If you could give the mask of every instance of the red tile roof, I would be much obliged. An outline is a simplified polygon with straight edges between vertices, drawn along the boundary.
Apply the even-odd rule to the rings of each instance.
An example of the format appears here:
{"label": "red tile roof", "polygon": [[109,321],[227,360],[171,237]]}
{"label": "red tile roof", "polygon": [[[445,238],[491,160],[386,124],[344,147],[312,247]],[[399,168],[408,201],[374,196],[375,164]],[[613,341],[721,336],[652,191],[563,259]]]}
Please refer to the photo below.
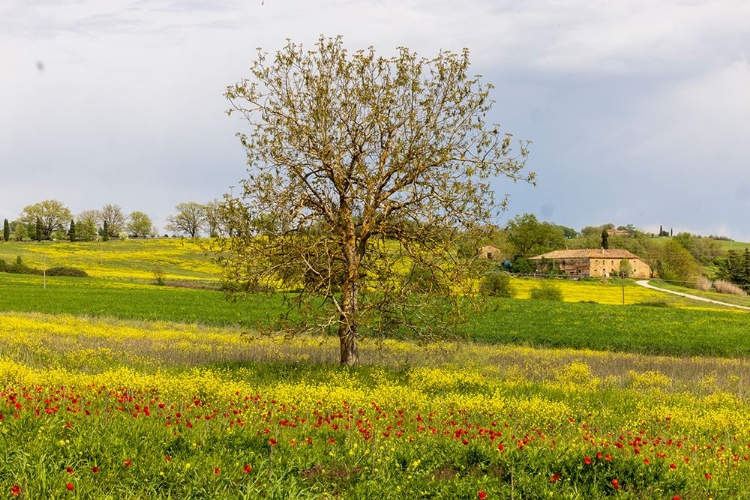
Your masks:
{"label": "red tile roof", "polygon": [[558,250],[533,257],[529,260],[551,259],[549,260],[562,259],[591,258],[633,259],[640,259],[639,257],[624,249],[575,249],[571,250]]}

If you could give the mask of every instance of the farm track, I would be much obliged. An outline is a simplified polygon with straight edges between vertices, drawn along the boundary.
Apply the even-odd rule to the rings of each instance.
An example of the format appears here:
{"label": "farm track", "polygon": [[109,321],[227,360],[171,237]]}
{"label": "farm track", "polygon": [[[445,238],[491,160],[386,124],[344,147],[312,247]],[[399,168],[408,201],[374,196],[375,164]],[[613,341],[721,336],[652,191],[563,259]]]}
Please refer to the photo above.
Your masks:
{"label": "farm track", "polygon": [[750,307],[743,306],[706,298],[686,293],[663,289],[652,285],[646,280],[639,280],[635,282],[640,286],[665,293],[668,293],[680,296],[699,301],[745,310],[750,311]]}

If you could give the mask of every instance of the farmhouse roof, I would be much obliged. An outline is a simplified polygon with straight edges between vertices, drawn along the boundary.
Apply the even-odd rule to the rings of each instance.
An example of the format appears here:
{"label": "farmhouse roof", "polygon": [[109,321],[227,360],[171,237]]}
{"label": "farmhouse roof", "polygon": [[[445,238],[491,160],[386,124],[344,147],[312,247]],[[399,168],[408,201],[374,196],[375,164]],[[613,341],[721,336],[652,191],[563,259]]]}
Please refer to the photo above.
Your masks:
{"label": "farmhouse roof", "polygon": [[639,259],[639,257],[624,249],[601,249],[586,249],[558,250],[533,257],[529,260],[536,260],[547,259],[551,260],[560,259],[593,258],[631,259]]}

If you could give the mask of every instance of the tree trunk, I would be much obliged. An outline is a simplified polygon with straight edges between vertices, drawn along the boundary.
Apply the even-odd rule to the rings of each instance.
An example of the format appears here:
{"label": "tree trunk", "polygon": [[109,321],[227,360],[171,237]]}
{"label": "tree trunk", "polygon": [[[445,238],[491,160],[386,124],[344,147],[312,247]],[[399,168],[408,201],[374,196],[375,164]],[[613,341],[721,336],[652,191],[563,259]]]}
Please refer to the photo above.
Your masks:
{"label": "tree trunk", "polygon": [[[340,357],[340,364],[349,366],[358,364],[357,329],[359,322],[358,300],[360,284],[359,267],[361,257],[358,253],[356,236],[350,211],[344,209],[345,219],[343,253],[345,257],[346,267],[346,276],[341,288],[342,300],[339,319]],[[342,206],[349,207],[344,202]]]}
{"label": "tree trunk", "polygon": [[343,322],[339,325],[340,347],[340,361],[341,365],[351,366],[358,364],[358,349],[356,333],[356,327],[353,325],[348,325]]}
{"label": "tree trunk", "polygon": [[355,280],[347,280],[342,288],[342,311],[339,321],[339,329],[338,333],[340,340],[340,364],[350,366],[358,363],[357,328],[358,316],[358,303],[357,305],[359,283]]}

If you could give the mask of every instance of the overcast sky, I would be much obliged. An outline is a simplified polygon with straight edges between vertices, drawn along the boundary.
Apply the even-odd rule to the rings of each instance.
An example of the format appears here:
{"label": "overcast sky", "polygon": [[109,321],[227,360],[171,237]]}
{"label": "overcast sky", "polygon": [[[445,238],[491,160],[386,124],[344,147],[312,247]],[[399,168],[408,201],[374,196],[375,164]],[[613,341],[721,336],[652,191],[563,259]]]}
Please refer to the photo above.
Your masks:
{"label": "overcast sky", "polygon": [[312,47],[319,36],[341,35],[351,50],[372,46],[387,56],[403,45],[429,58],[441,50],[470,49],[474,72],[496,86],[491,119],[519,139],[533,141],[527,167],[538,174],[538,188],[496,180],[496,192],[511,195],[509,209],[498,223],[524,212],[574,229],[611,222],[653,231],[663,228],[750,241],[750,3],[746,0],[390,0],[368,1],[340,0],[0,0],[0,218],[16,219],[25,206],[47,199],[59,199],[75,213],[117,203],[127,212],[146,211],[163,233],[164,220],[179,202],[218,199],[245,175],[244,152],[234,133],[248,129],[238,116],[227,117],[223,89],[248,75],[258,46],[272,53],[283,47],[288,39]]}

